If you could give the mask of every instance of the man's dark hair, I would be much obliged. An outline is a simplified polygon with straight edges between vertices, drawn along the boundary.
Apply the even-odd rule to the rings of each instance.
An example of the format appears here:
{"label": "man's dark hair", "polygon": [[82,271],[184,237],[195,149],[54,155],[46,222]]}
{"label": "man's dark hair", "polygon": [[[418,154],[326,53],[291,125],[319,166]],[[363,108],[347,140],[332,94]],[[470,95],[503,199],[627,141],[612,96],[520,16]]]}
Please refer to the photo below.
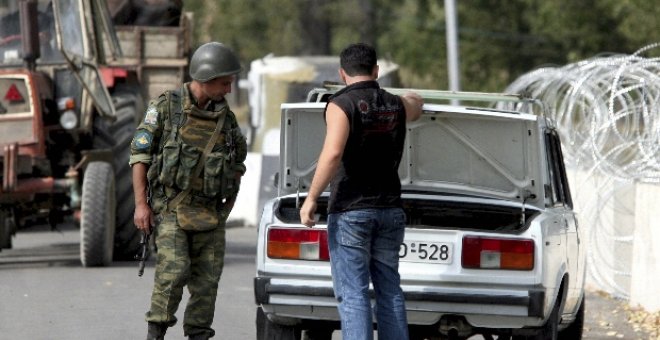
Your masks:
{"label": "man's dark hair", "polygon": [[377,63],[377,57],[375,49],[369,45],[362,43],[356,43],[348,46],[340,53],[340,66],[349,76],[370,75]]}

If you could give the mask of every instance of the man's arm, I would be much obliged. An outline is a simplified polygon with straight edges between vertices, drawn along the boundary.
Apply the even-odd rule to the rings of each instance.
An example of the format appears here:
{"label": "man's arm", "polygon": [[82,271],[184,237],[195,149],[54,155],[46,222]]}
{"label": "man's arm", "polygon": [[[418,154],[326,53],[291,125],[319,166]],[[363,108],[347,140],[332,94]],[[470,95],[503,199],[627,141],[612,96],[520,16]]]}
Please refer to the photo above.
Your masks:
{"label": "man's arm", "polygon": [[418,94],[414,92],[408,92],[401,96],[405,109],[406,113],[406,119],[408,122],[417,120],[421,116],[422,112],[422,107],[424,103],[422,97]]}
{"label": "man's arm", "polygon": [[333,103],[329,103],[326,112],[326,135],[323,147],[321,152],[319,158],[314,177],[306,199],[300,211],[301,223],[309,227],[315,226],[314,216],[317,206],[317,199],[333,178],[340,164],[341,160],[348,137],[350,128],[348,118],[342,109]]}
{"label": "man's arm", "polygon": [[245,161],[247,156],[247,142],[245,137],[242,133],[237,121],[233,112],[229,111],[228,119],[231,119],[230,126],[231,141],[230,152],[232,156],[232,160],[231,167],[225,168],[225,171],[234,171],[235,186],[236,192],[227,197],[221,204],[219,215],[224,224],[229,216],[233,208],[237,198],[241,183],[241,179],[246,171]]}
{"label": "man's arm", "polygon": [[151,229],[155,224],[153,213],[147,201],[147,176],[148,164],[139,162],[132,165],[132,176],[135,202],[134,223],[137,228],[148,234],[150,233]]}
{"label": "man's arm", "polygon": [[137,228],[148,234],[155,223],[153,214],[147,198],[147,190],[148,184],[147,175],[149,167],[152,162],[152,156],[157,150],[162,136],[162,132],[165,124],[165,119],[170,119],[164,117],[163,109],[169,107],[168,95],[164,93],[155,100],[151,101],[148,106],[142,121],[137,128],[130,147],[131,155],[129,159],[129,164],[131,165],[135,204],[134,219],[134,223]]}

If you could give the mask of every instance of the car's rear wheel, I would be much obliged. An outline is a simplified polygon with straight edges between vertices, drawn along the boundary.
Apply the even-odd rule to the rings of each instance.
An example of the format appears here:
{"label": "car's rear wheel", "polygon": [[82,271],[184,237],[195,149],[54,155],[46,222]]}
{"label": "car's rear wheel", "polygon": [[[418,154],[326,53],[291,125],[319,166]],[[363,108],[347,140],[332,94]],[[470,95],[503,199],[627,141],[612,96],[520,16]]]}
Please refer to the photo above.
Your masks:
{"label": "car's rear wheel", "polygon": [[584,323],[585,303],[585,298],[583,298],[577,313],[576,318],[567,328],[559,332],[559,339],[565,339],[578,340],[582,339]]}
{"label": "car's rear wheel", "polygon": [[558,340],[559,311],[561,303],[561,299],[558,297],[553,308],[549,317],[545,324],[537,335],[532,339],[539,340]]}
{"label": "car's rear wheel", "polygon": [[293,326],[283,325],[272,322],[266,315],[261,307],[257,308],[256,316],[257,340],[301,340],[301,335],[302,333],[300,328]]}
{"label": "car's rear wheel", "polygon": [[[543,327],[539,329],[537,334],[533,336],[515,335],[510,338],[513,340],[527,340],[531,339],[538,340],[556,340],[560,338],[558,329],[559,321],[559,311],[561,303],[560,297],[558,298],[553,308],[549,317]],[[502,337],[502,339],[510,339],[507,337]],[[574,339],[569,337],[568,337],[565,339]]]}
{"label": "car's rear wheel", "polygon": [[332,338],[333,329],[328,329],[322,328],[320,329],[315,329],[305,330],[302,335],[302,340],[331,340]]}
{"label": "car's rear wheel", "polygon": [[439,334],[438,327],[421,326],[417,325],[409,325],[408,329],[409,331],[409,340],[443,340],[443,335]]}

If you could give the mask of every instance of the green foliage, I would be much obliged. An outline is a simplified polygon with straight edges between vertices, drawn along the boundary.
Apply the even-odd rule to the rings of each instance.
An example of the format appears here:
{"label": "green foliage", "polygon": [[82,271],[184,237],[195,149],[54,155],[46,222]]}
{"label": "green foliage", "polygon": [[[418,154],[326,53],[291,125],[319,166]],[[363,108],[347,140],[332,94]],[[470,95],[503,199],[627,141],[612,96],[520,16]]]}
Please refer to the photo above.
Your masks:
{"label": "green foliage", "polygon": [[[414,0],[205,0],[185,0],[185,10],[194,11],[195,25],[195,45],[211,40],[222,41],[236,50],[246,66],[253,60],[269,54],[286,55],[336,54],[349,43],[362,41],[374,44],[381,57],[387,57],[401,65],[403,83],[408,87],[447,89],[447,83],[444,1]],[[594,56],[600,53],[631,53],[649,44],[660,41],[660,31],[657,19],[660,15],[660,8],[654,1],[642,0],[461,0],[456,2],[458,9],[460,74],[462,89],[473,91],[500,91],[518,76],[535,68],[549,64],[561,65]]]}
{"label": "green foliage", "polygon": [[411,87],[445,89],[447,85],[446,48],[445,38],[444,9],[438,2],[425,2],[413,0],[406,0],[392,13],[396,13],[396,19],[394,15],[387,20],[390,24],[379,38],[377,47],[381,55],[388,57],[401,65],[402,71],[402,81]]}

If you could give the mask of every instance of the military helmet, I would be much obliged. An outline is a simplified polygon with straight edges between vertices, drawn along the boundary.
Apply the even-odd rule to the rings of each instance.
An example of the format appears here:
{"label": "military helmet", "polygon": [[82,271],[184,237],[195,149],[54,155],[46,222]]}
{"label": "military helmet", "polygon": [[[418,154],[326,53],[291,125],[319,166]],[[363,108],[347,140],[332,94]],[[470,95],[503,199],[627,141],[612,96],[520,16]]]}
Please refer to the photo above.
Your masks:
{"label": "military helmet", "polygon": [[191,59],[189,71],[192,79],[202,82],[206,82],[219,77],[237,74],[242,70],[239,60],[231,49],[221,43],[215,42],[210,42],[201,46],[196,50]]}

